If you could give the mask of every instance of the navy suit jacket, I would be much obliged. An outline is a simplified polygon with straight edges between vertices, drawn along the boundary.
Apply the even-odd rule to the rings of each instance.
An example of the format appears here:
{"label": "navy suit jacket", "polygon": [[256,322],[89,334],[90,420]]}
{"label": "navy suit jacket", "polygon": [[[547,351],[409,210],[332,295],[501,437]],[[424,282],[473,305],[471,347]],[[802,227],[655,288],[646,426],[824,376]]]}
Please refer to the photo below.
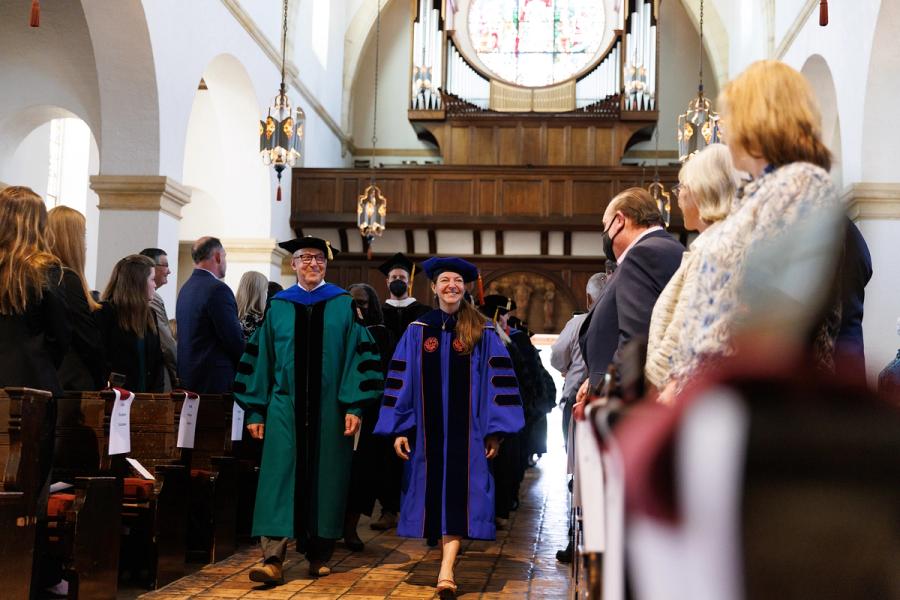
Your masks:
{"label": "navy suit jacket", "polygon": [[610,278],[584,322],[580,331],[579,341],[592,386],[597,386],[611,363],[616,363],[625,344],[635,337],[647,338],[652,311],[659,295],[681,263],[684,247],[665,231],[655,231],[644,236],[629,249],[625,258]]}
{"label": "navy suit jacket", "polygon": [[195,269],[180,291],[176,305],[177,339],[177,373],[183,388],[200,393],[222,393],[230,391],[235,375],[235,369],[244,349],[244,338],[238,318],[235,298],[230,288],[210,273],[202,269]]}
{"label": "navy suit jacket", "polygon": [[864,310],[865,288],[873,274],[873,265],[868,247],[859,229],[850,219],[846,219],[846,230],[844,244],[844,250],[840,264],[842,281],[841,290],[841,321],[839,333],[835,342],[836,362],[850,368],[856,368],[860,373],[865,374],[864,341],[862,325]]}

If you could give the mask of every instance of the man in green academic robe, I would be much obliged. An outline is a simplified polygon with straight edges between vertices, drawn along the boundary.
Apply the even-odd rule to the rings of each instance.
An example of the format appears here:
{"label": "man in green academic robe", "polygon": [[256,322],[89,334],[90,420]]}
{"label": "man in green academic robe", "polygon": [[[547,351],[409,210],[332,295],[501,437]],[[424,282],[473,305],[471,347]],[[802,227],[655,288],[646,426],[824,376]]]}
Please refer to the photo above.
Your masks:
{"label": "man in green academic robe", "polygon": [[382,397],[383,381],[377,347],[362,321],[362,317],[346,290],[324,282],[327,263],[338,251],[321,238],[304,237],[279,244],[292,253],[291,263],[299,283],[274,296],[264,322],[250,339],[237,370],[234,392],[237,402],[246,410],[245,421],[252,437],[265,440],[253,521],[253,535],[260,537],[265,562],[249,571],[252,582],[281,583],[287,538],[296,538],[299,551],[306,553],[313,577],[331,573],[325,563],[331,558],[335,540],[343,536],[344,513],[352,461],[354,435],[359,431],[362,407]]}

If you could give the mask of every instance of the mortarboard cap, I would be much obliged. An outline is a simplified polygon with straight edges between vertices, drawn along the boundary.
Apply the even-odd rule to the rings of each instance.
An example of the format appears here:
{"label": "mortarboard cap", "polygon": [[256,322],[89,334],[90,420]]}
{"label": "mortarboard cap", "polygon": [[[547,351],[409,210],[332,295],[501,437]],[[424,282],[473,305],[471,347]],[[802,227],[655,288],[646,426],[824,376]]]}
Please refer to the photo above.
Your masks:
{"label": "mortarboard cap", "polygon": [[396,253],[378,267],[378,270],[386,276],[388,276],[391,270],[398,268],[405,270],[407,273],[412,274],[415,265],[416,264],[402,253]]}
{"label": "mortarboard cap", "polygon": [[328,260],[335,258],[340,252],[340,250],[332,246],[329,241],[307,235],[306,237],[298,238],[278,243],[278,246],[286,250],[293,255],[297,251],[306,248],[312,248],[322,251]]}
{"label": "mortarboard cap", "polygon": [[493,294],[485,296],[484,303],[478,308],[487,316],[494,319],[498,316],[506,314],[517,309],[517,305],[513,300],[505,296],[497,294]]}
{"label": "mortarboard cap", "polygon": [[478,269],[471,263],[465,260],[454,257],[433,257],[426,260],[422,263],[422,267],[428,277],[433,281],[443,272],[452,272],[461,275],[465,283],[476,281],[479,277]]}

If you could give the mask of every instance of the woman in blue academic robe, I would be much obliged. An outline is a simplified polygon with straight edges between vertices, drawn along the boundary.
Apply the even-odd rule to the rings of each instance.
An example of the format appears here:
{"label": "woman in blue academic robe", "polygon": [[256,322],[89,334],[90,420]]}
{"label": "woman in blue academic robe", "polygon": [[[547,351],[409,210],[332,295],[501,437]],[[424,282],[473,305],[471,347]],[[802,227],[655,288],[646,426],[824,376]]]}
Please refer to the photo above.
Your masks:
{"label": "woman in blue academic robe", "polygon": [[517,433],[524,425],[523,409],[512,362],[492,323],[488,323],[471,304],[464,300],[465,284],[477,279],[477,269],[469,262],[455,258],[431,258],[422,264],[441,306],[412,322],[401,339],[391,362],[375,434],[395,435],[394,450],[406,462],[398,536],[442,538],[442,561],[437,587],[443,597],[455,597],[453,569],[461,538],[495,539],[494,484],[487,462],[497,455],[503,435]]}

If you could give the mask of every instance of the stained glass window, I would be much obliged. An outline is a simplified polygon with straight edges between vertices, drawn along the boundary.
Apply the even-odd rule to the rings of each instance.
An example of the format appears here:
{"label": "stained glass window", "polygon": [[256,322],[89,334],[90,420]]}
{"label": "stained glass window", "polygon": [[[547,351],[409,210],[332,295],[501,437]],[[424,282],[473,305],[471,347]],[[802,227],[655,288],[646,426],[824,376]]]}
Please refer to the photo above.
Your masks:
{"label": "stained glass window", "polygon": [[565,80],[586,67],[597,57],[604,32],[604,17],[603,0],[472,0],[468,17],[468,29],[470,40],[480,61],[499,78],[520,85],[534,87],[552,84]]}

